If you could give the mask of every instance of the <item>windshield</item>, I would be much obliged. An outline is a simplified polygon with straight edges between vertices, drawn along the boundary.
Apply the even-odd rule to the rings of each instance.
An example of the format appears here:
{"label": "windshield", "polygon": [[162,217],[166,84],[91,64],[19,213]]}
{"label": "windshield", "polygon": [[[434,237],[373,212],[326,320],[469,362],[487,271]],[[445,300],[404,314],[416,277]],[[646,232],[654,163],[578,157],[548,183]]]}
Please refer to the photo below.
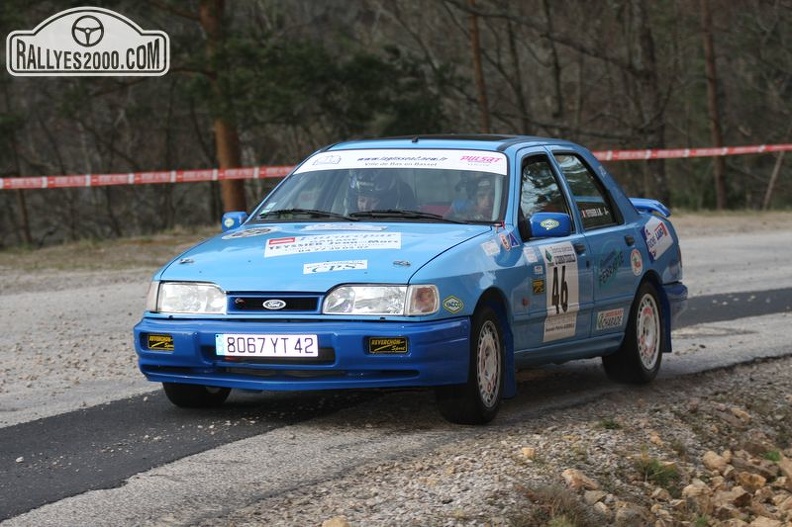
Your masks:
{"label": "windshield", "polygon": [[506,158],[501,153],[451,150],[443,151],[399,150],[359,150],[318,154],[310,158],[269,195],[253,214],[254,219],[265,222],[289,220],[310,221],[346,221],[375,220],[477,222],[501,222],[507,193]]}

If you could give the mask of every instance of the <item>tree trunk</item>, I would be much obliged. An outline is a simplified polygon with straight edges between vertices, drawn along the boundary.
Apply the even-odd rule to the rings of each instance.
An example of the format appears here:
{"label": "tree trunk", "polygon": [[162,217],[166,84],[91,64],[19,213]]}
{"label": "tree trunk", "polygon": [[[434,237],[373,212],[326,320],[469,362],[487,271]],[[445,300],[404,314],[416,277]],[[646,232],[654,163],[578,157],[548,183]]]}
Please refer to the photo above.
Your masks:
{"label": "tree trunk", "polygon": [[[207,51],[210,67],[210,78],[218,109],[214,119],[214,130],[218,164],[221,169],[240,167],[241,163],[241,152],[237,130],[232,117],[231,104],[218,79],[218,65],[216,59],[217,51],[224,39],[223,22],[224,0],[200,0],[199,15],[201,25],[207,35]],[[247,209],[243,180],[221,180],[220,183],[223,211],[238,211]]]}
{"label": "tree trunk", "polygon": [[[19,209],[19,214],[18,221],[20,222],[21,234],[21,240],[28,246],[32,246],[32,237],[26,199],[22,189],[16,191],[17,205]],[[10,132],[10,143],[15,170],[18,177],[22,176],[21,164],[16,134],[15,130]],[[10,113],[12,107],[8,85],[9,84],[3,81],[3,92],[6,111]],[[18,239],[20,239],[19,231],[17,231],[18,235]]]}
{"label": "tree trunk", "polygon": [[[218,162],[220,168],[232,168],[241,166],[241,150],[236,127],[223,118],[216,118],[214,124],[214,128]],[[246,204],[243,180],[220,180],[223,208],[225,212],[246,210]]]}
{"label": "tree trunk", "polygon": [[773,191],[781,169],[785,152],[782,151],[778,154],[766,191],[763,201],[762,210],[769,210],[772,201]]}
{"label": "tree trunk", "polygon": [[[555,96],[554,99],[554,105],[551,116],[555,119],[562,119],[564,111],[564,96],[561,79],[561,66],[557,49],[556,44],[552,38],[549,38],[548,45],[551,59],[551,66]],[[543,9],[547,22],[547,30],[549,35],[553,35],[555,32],[552,13],[549,0],[543,0]]]}
{"label": "tree trunk", "polygon": [[517,38],[514,29],[512,20],[506,20],[509,49],[509,53],[511,60],[513,72],[513,80],[512,84],[514,92],[516,103],[520,113],[520,119],[521,125],[520,134],[531,134],[529,100],[525,96],[523,86],[523,78],[521,70],[519,54],[517,48]]}
{"label": "tree trunk", "polygon": [[476,83],[480,114],[480,125],[482,133],[490,133],[491,129],[488,99],[486,85],[483,73],[481,54],[480,37],[478,25],[478,17],[475,12],[475,0],[468,0],[468,6],[470,10],[469,20],[471,45],[472,49],[474,76]]}
{"label": "tree trunk", "polygon": [[22,234],[22,241],[28,246],[32,246],[32,236],[31,232],[26,200],[23,190],[16,190],[17,198],[17,202],[19,210],[19,218]]}
{"label": "tree trunk", "polygon": [[[646,5],[646,0],[637,0],[632,3],[638,31],[637,77],[640,90],[641,110],[641,131],[648,149],[665,149],[665,118],[664,105],[659,86],[659,78],[654,39],[649,22]],[[646,170],[653,183],[657,199],[671,207],[671,194],[667,179],[665,160],[660,159],[647,162]]]}
{"label": "tree trunk", "polygon": [[[712,18],[708,0],[700,0],[701,16],[701,22],[707,86],[707,94],[708,110],[712,147],[719,148],[723,146],[722,128],[721,124],[718,101],[718,84],[712,27]],[[727,206],[727,193],[725,175],[725,159],[721,156],[715,156],[714,161],[714,178],[717,210],[724,210]]]}

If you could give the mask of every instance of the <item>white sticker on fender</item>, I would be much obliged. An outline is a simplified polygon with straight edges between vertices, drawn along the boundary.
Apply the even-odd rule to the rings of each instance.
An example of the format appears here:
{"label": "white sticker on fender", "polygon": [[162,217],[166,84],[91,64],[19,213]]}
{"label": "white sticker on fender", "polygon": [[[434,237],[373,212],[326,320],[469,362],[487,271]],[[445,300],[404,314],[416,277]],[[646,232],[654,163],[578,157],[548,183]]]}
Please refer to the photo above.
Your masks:
{"label": "white sticker on fender", "polygon": [[574,248],[570,242],[541,246],[540,250],[546,270],[547,283],[546,296],[547,315],[545,321],[543,341],[546,342],[575,336],[577,313],[580,309],[578,259]]}
{"label": "white sticker on fender", "polygon": [[647,221],[644,229],[644,233],[650,257],[654,261],[658,259],[663,253],[673,245],[673,240],[666,224],[660,219],[654,216]]}

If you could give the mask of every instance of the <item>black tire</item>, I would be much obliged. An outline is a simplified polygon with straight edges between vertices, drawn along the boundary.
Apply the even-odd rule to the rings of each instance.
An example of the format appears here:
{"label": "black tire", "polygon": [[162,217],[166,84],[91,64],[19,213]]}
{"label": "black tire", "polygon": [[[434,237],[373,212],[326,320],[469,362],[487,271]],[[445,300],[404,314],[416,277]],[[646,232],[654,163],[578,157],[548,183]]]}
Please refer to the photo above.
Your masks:
{"label": "black tire", "polygon": [[646,384],[653,380],[659,371],[663,353],[666,349],[666,324],[656,288],[650,282],[643,282],[639,288],[630,310],[624,341],[616,353],[603,357],[603,366],[608,377],[615,382],[635,384]]}
{"label": "black tire", "polygon": [[436,398],[441,415],[450,422],[458,424],[479,425],[489,423],[498,413],[502,398],[504,378],[504,341],[501,323],[492,308],[486,306],[477,310],[473,317],[470,344],[470,360],[468,380],[465,384],[439,387],[436,390]]}
{"label": "black tire", "polygon": [[184,408],[208,408],[222,405],[229,396],[231,389],[227,388],[215,387],[201,385],[168,383],[163,383],[163,388],[166,395],[170,402],[179,407]]}

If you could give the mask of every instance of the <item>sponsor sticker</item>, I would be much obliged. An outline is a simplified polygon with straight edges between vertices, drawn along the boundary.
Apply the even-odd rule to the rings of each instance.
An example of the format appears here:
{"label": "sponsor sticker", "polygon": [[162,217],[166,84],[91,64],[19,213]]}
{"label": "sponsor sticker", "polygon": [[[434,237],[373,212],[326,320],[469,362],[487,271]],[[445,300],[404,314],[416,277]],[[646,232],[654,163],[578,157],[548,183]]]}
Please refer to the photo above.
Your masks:
{"label": "sponsor sticker", "polygon": [[480,244],[486,255],[492,257],[498,255],[500,251],[498,244],[493,240],[488,240]]}
{"label": "sponsor sticker", "polygon": [[554,316],[548,316],[545,323],[544,334],[544,341],[546,342],[575,336],[576,328],[577,313],[567,313]]}
{"label": "sponsor sticker", "polygon": [[341,163],[341,157],[337,155],[327,154],[329,155],[320,155],[315,158],[313,162],[314,165],[337,165]]}
{"label": "sponsor sticker", "polygon": [[630,260],[632,271],[635,276],[641,276],[643,269],[643,262],[641,252],[637,249],[633,249],[630,256]]}
{"label": "sponsor sticker", "polygon": [[536,263],[539,261],[539,257],[536,251],[533,247],[525,247],[523,250],[523,254],[525,258],[528,263]]}
{"label": "sponsor sticker", "polygon": [[540,226],[546,230],[551,230],[557,228],[560,224],[557,220],[553,219],[547,219],[540,222]]}
{"label": "sponsor sticker", "polygon": [[265,249],[264,256],[269,257],[320,252],[358,250],[401,249],[401,233],[371,232],[358,233],[322,234],[303,236],[298,236],[268,239]]}
{"label": "sponsor sticker", "polygon": [[408,342],[406,337],[370,337],[368,343],[369,353],[378,354],[408,353]]}
{"label": "sponsor sticker", "polygon": [[243,238],[259,236],[268,234],[274,232],[276,232],[280,229],[276,227],[257,227],[234,232],[223,236],[222,239],[226,240],[229,239]]}
{"label": "sponsor sticker", "polygon": [[337,231],[341,230],[346,231],[379,231],[386,230],[388,226],[381,226],[368,224],[352,223],[320,223],[318,224],[310,224],[303,227],[302,231]]}
{"label": "sponsor sticker", "polygon": [[609,287],[617,275],[620,268],[624,261],[624,254],[622,250],[618,248],[613,248],[599,261],[597,281],[600,288]]}
{"label": "sponsor sticker", "polygon": [[673,245],[673,241],[667,226],[665,222],[653,215],[647,222],[644,228],[644,234],[650,258],[653,261],[657,260],[663,253]]}
{"label": "sponsor sticker", "polygon": [[485,154],[478,150],[406,149],[367,149],[365,150],[348,150],[317,154],[298,167],[294,173],[336,169],[381,168],[433,168],[449,170],[473,170],[503,175],[508,173],[506,154],[493,152]]}
{"label": "sponsor sticker", "polygon": [[574,249],[570,243],[566,243],[562,244],[544,246],[544,254],[546,265],[550,267],[562,265],[570,263],[576,263],[577,259]]}
{"label": "sponsor sticker", "polygon": [[545,279],[532,279],[532,289],[534,295],[545,294]]}
{"label": "sponsor sticker", "polygon": [[341,261],[334,261],[303,264],[303,274],[312,274],[330,272],[356,270],[366,270],[368,261],[366,260],[345,260]]}
{"label": "sponsor sticker", "polygon": [[175,349],[174,340],[171,335],[167,335],[149,334],[147,338],[147,345],[148,349],[158,351],[172,351]]}
{"label": "sponsor sticker", "polygon": [[104,8],[94,7],[77,7],[60,12],[46,19],[31,30],[19,30],[11,32],[6,38],[6,65],[10,74],[16,76],[161,76],[168,72],[170,57],[170,44],[168,34],[158,30],[144,30],[133,21],[121,14]]}
{"label": "sponsor sticker", "polygon": [[448,297],[444,300],[442,304],[444,308],[448,311],[453,314],[460,312],[464,308],[464,304],[462,300],[452,295]]}
{"label": "sponsor sticker", "polygon": [[622,326],[624,315],[624,308],[619,308],[610,310],[598,312],[597,315],[595,329],[598,331],[614,329],[620,328]]}
{"label": "sponsor sticker", "polygon": [[480,155],[465,154],[460,157],[460,162],[467,163],[473,165],[478,165],[489,166],[495,164],[501,163],[503,161],[502,157],[495,155]]}

